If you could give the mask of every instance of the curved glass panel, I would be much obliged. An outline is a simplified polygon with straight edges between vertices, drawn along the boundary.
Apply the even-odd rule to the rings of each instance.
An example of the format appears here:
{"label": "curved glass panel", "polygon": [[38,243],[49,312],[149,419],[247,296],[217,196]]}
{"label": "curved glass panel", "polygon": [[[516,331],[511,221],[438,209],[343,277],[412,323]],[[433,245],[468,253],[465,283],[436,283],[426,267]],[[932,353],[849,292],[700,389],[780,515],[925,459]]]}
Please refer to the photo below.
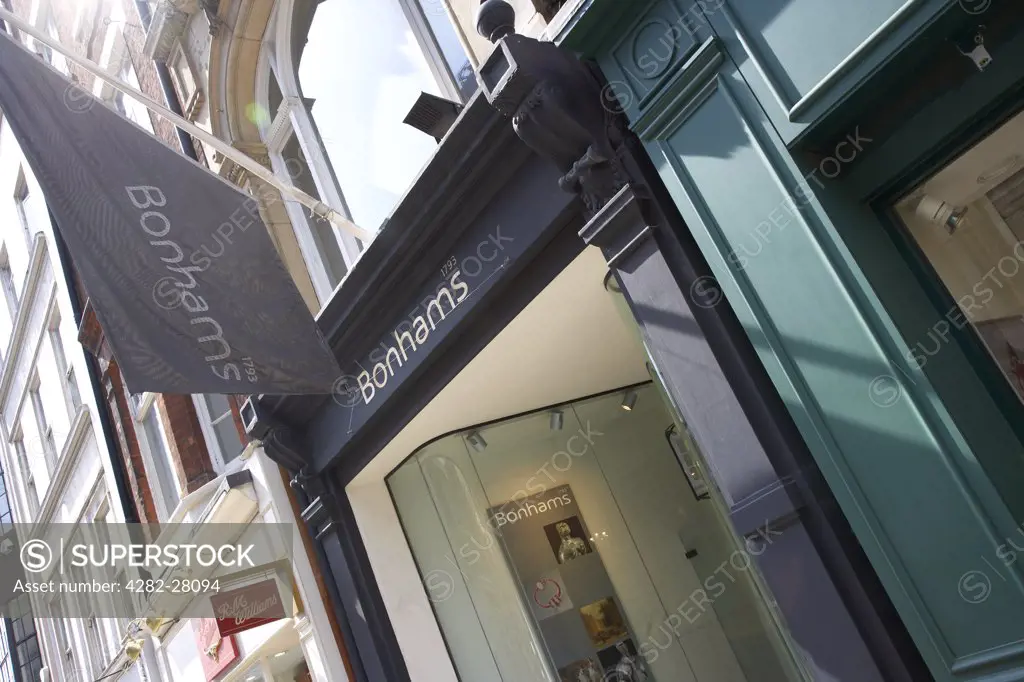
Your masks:
{"label": "curved glass panel", "polygon": [[427,593],[461,679],[483,682],[788,682],[802,678],[758,588],[752,558],[718,512],[693,439],[673,421],[653,384],[570,403],[443,438],[420,449],[388,477],[388,484]]}

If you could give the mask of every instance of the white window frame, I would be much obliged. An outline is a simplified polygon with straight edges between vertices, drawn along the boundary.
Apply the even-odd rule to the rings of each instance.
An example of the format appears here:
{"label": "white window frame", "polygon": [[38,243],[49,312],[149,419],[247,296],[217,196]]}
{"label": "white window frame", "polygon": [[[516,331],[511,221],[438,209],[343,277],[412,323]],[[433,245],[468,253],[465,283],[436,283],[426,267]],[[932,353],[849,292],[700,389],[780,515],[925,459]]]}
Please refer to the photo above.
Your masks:
{"label": "white window frame", "polygon": [[[53,648],[57,650],[55,657],[57,667],[55,679],[67,679],[71,680],[81,677],[76,673],[81,669],[80,654],[76,653],[76,633],[74,627],[75,621],[84,622],[79,618],[71,618],[67,616],[66,602],[70,595],[58,593],[47,605],[48,614],[55,622],[50,636],[46,639],[53,642]],[[44,639],[40,631],[40,640]],[[74,599],[73,594],[70,598]]]}
{"label": "white window frame", "polygon": [[[94,629],[103,649],[105,660],[101,663],[104,670],[120,648],[120,635],[123,625],[127,624],[126,620],[116,617],[99,617],[94,614],[109,611],[118,595],[101,593],[88,593],[89,602],[96,605],[99,600],[107,601],[103,609],[95,608],[86,622],[86,627]],[[103,529],[103,535],[98,535],[92,540],[110,544],[114,539],[111,534],[111,530],[117,530],[110,525],[115,521],[106,487],[100,482],[94,491],[84,520],[98,530]]]}
{"label": "white window frame", "polygon": [[[294,8],[294,0],[283,0],[266,35],[275,37],[272,42],[265,42],[261,51],[256,84],[256,100],[263,109],[269,111],[269,79],[273,73],[283,98],[272,122],[260,130],[275,176],[292,182],[292,168],[283,150],[294,134],[302,152],[321,200],[351,220],[351,214],[338,184],[307,102],[302,99],[292,58],[290,21],[281,21],[282,16],[289,19]],[[284,204],[317,297],[322,307],[330,300],[336,285],[332,286],[329,273],[319,249],[307,211],[296,202],[286,200]],[[331,228],[347,270],[351,269],[364,247],[355,237],[331,224]],[[287,52],[287,61],[282,62],[282,55]]]}
{"label": "white window frame", "polygon": [[[406,17],[414,36],[419,44],[428,66],[443,94],[446,98],[459,103],[465,103],[451,69],[424,14],[424,9],[417,0],[393,0],[398,3]],[[472,64],[475,58],[467,52],[467,58]],[[451,22],[450,16],[445,10],[445,14]],[[461,29],[455,26],[456,33]],[[437,3],[441,0],[431,0]]]}
{"label": "white window frame", "polygon": [[[173,486],[173,493],[179,504],[184,494],[184,489],[177,475],[170,448],[170,441],[165,430],[157,407],[155,403],[156,393],[147,392],[129,395],[129,403],[132,414],[134,429],[143,459],[148,479],[151,483],[155,481],[156,493],[154,501],[157,508],[158,520],[162,523],[167,521],[176,510],[167,506],[167,493],[172,491],[168,486]],[[150,441],[144,422],[150,415],[154,416],[159,436],[162,440],[162,454],[166,459],[167,467],[173,480],[167,481],[158,473],[162,470],[157,464],[156,458],[161,455]]]}
{"label": "white window frame", "polygon": [[456,102],[464,102],[455,80],[454,75],[444,56],[420,5],[418,0],[395,0],[401,8],[419,45],[431,72],[445,97]]}
{"label": "white window frame", "polygon": [[[111,3],[109,7],[109,16],[103,17],[106,28],[99,57],[96,61],[106,72],[119,73],[122,62],[126,57],[127,49],[127,42],[123,34],[123,27],[128,21],[124,13],[124,9],[120,3]],[[114,96],[118,91],[101,78],[95,78],[92,87],[92,93],[99,98],[110,102],[111,106],[115,106],[113,100]]]}
{"label": "white window frame", "polygon": [[83,32],[84,23],[83,20],[87,3],[82,2],[76,4],[75,13],[71,31],[71,35],[75,41],[79,41],[84,37]]}
{"label": "white window frame", "polygon": [[41,446],[44,450],[43,454],[46,464],[47,474],[51,476],[56,469],[59,456],[52,426],[46,418],[45,408],[41,394],[41,382],[37,372],[35,372],[29,384],[28,394],[41,442]]}
{"label": "white window frame", "polygon": [[22,483],[22,491],[30,518],[33,523],[38,516],[41,502],[38,488],[35,482],[27,451],[24,444],[24,435],[20,427],[10,439],[10,443],[14,449],[17,465]]}
{"label": "white window frame", "polygon": [[[269,80],[272,74],[276,78],[283,100],[269,125],[263,126],[260,132],[266,146],[275,176],[291,179],[289,163],[284,154],[284,149],[294,135],[308,165],[321,200],[351,219],[343,189],[338,183],[310,109],[310,103],[304,99],[298,80],[298,69],[293,58],[292,17],[295,10],[295,0],[281,0],[278,4],[261,50],[256,82],[256,101],[265,111],[269,111]],[[461,95],[452,73],[417,0],[387,0],[398,3],[443,96],[462,103]],[[285,206],[317,297],[323,306],[330,299],[334,290],[307,213],[296,202],[286,201]],[[365,246],[352,236],[331,225],[347,270],[351,268]]]}
{"label": "white window frame", "polygon": [[62,596],[58,593],[48,604],[50,617],[56,621],[55,629],[59,663],[62,669],[75,670],[73,637],[70,628],[70,620],[66,615],[61,602]]}
{"label": "white window frame", "polygon": [[[47,46],[44,48],[48,55],[47,61],[56,69],[65,75],[69,75],[70,72],[66,58],[58,52]],[[61,42],[52,6],[50,5],[47,11],[46,33],[55,42],[60,44]]]}
{"label": "white window frame", "polygon": [[19,298],[14,279],[7,250],[5,245],[0,252],[0,285],[3,289],[7,307],[9,312],[12,325],[16,321],[20,304]]}
{"label": "white window frame", "polygon": [[31,255],[32,247],[32,232],[28,216],[27,205],[29,197],[29,191],[24,167],[20,167],[15,184],[14,195],[14,201],[19,221],[22,231],[27,250]]}
{"label": "white window frame", "polygon": [[[284,178],[291,184],[295,164],[285,156],[285,149],[294,134],[305,159],[320,197],[332,197],[324,202],[336,208],[351,220],[351,215],[341,193],[336,190],[333,170],[325,156],[321,152],[323,146],[307,106],[296,97],[285,96],[278,111],[278,116],[272,127],[273,135],[265,139],[273,171],[276,176]],[[332,277],[318,244],[319,236],[314,233],[313,218],[303,206],[291,200],[284,200],[284,207],[291,223],[295,228],[296,238],[321,305],[326,304],[340,280],[332,285]],[[339,247],[346,270],[350,270],[360,249],[358,240],[330,224],[331,231]],[[309,145],[308,141],[314,138],[320,147],[314,150],[317,145]],[[327,177],[333,180],[327,184],[321,179]],[[300,135],[299,130],[306,131]]]}
{"label": "white window frame", "polygon": [[[117,107],[124,117],[130,120],[140,127],[152,134],[155,132],[152,123],[149,109],[133,97],[117,90],[113,96],[118,103]],[[119,71],[120,80],[140,91],[142,90],[134,64],[131,60],[129,52],[125,50],[122,65]]]}
{"label": "white window frame", "polygon": [[[198,73],[194,67],[189,56],[179,42],[172,48],[170,57],[166,61],[171,79],[181,99],[183,114],[189,120],[195,120],[202,109],[204,102],[204,97]],[[192,83],[185,83],[183,76],[188,78]]]}
{"label": "white window frame", "polygon": [[59,310],[55,304],[47,328],[47,333],[62,385],[66,406],[70,419],[74,419],[78,409],[82,404],[80,392],[75,375],[74,368],[68,361],[61,334],[61,316]]}
{"label": "white window frame", "polygon": [[[192,397],[203,434],[207,444],[207,449],[216,472],[220,474],[224,473],[228,465],[224,457],[214,426],[224,419],[233,419],[233,412],[229,409],[228,413],[218,418],[215,422],[206,402],[204,395],[195,393]],[[224,396],[228,400],[230,408],[230,397]]]}
{"label": "white window frame", "polygon": [[[89,592],[82,592],[71,595],[77,603],[78,610],[83,614],[89,613],[89,616],[82,615],[69,619],[78,621],[81,626],[83,639],[85,646],[83,660],[79,662],[79,670],[86,669],[95,677],[101,675],[111,656],[106,650],[105,639],[102,635],[99,623],[95,613],[93,594]],[[67,566],[67,582],[78,583],[85,582],[91,577],[82,566]],[[79,525],[71,534],[67,544],[68,548],[77,543],[83,541],[83,526]],[[85,523],[89,520],[83,515],[80,522]]]}

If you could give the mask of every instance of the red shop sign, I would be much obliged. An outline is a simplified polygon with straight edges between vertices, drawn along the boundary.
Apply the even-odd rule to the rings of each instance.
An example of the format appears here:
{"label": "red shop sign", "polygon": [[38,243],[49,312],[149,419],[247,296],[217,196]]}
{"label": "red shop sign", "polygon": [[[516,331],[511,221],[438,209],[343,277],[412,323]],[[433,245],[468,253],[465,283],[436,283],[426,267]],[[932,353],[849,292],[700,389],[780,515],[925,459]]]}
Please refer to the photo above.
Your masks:
{"label": "red shop sign", "polygon": [[286,617],[284,606],[275,579],[270,579],[212,596],[211,601],[216,619],[217,627],[222,637],[241,632]]}

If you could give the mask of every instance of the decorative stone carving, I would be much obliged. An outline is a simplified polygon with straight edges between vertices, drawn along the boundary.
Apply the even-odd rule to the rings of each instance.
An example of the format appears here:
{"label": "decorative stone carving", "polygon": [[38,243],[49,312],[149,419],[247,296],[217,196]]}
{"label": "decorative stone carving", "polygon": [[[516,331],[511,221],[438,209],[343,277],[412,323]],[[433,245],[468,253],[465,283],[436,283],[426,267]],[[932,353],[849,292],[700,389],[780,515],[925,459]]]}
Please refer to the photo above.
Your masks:
{"label": "decorative stone carving", "polygon": [[197,11],[200,6],[200,0],[166,0],[164,4],[169,5],[178,10],[187,14],[191,14]]}
{"label": "decorative stone carving", "polygon": [[190,15],[198,9],[198,4],[193,2],[180,3],[179,7],[167,1],[158,4],[151,18],[151,23],[146,35],[146,39],[143,50],[146,56],[157,61],[166,61],[170,56],[171,51],[184,33]]}
{"label": "decorative stone carving", "polygon": [[[220,167],[220,174],[229,182],[239,187],[244,187],[249,175],[246,169],[229,160],[224,160]],[[215,162],[217,161],[215,156]]]}
{"label": "decorative stone carving", "polygon": [[610,105],[613,100],[592,71],[576,57],[552,44],[513,33],[514,11],[505,0],[487,0],[481,5],[477,18],[477,31],[499,46],[479,70],[478,80],[490,104],[501,113],[511,118],[517,135],[536,153],[553,161],[564,174],[558,183],[563,190],[580,195],[586,207],[587,219],[597,213],[630,179],[620,157],[625,130],[618,108]]}
{"label": "decorative stone carving", "polygon": [[[218,151],[213,152],[213,162],[218,165],[218,173],[224,178],[236,186],[244,188],[251,177],[251,173],[246,169],[228,158]],[[272,170],[271,161],[265,146],[252,144],[235,144],[235,148],[242,152],[269,170]]]}
{"label": "decorative stone carving", "polygon": [[212,37],[217,37],[225,24],[218,15],[218,6],[219,4],[217,0],[199,0],[198,5],[206,17],[208,22],[208,34]]}

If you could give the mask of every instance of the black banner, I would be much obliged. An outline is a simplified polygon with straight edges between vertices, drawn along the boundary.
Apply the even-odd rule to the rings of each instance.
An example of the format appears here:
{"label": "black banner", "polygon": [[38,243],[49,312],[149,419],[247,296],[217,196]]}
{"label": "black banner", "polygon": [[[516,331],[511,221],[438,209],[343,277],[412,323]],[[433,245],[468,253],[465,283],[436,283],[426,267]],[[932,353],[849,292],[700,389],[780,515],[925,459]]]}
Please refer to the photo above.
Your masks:
{"label": "black banner", "polygon": [[0,34],[0,105],[43,191],[131,392],[254,394],[330,393],[341,372],[260,219],[256,200],[186,157],[180,155],[65,78],[4,34]]}

